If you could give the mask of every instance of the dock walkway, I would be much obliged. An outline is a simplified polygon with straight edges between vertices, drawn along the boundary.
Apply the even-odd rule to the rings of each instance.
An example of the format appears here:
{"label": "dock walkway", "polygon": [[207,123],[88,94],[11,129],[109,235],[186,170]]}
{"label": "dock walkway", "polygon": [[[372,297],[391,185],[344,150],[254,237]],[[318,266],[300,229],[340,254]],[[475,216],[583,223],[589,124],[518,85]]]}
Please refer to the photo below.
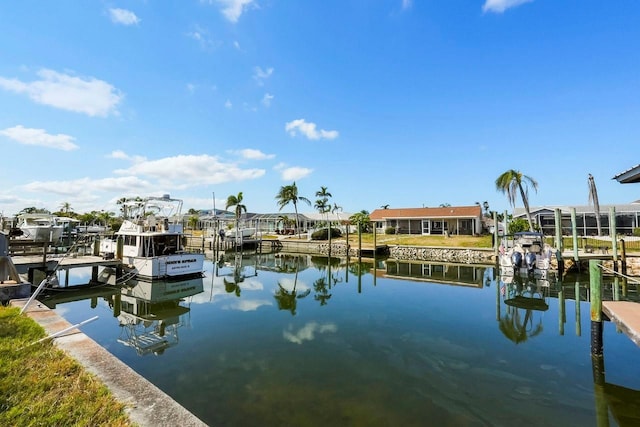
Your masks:
{"label": "dock walkway", "polygon": [[602,301],[602,312],[637,345],[640,346],[640,303],[627,301]]}

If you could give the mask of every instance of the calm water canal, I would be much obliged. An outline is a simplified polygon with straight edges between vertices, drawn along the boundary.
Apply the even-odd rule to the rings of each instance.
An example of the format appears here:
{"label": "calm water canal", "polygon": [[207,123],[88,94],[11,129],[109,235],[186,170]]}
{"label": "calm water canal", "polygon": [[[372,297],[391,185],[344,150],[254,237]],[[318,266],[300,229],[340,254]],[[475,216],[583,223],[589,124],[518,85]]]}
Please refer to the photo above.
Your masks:
{"label": "calm water canal", "polygon": [[[566,426],[627,425],[617,409],[598,422],[597,408],[614,395],[595,393],[589,347],[590,324],[587,297],[588,281],[538,287],[545,282],[502,280],[491,267],[385,262],[362,264],[344,259],[285,254],[236,257],[232,254],[219,262],[206,262],[206,278],[172,283],[139,284],[117,295],[105,288],[102,295],[66,302],[81,297],[61,292],[45,301],[73,324],[98,314],[99,320],[82,327],[88,335],[210,425],[233,426],[371,426],[504,426],[525,425]],[[640,350],[610,323],[605,324],[604,346],[607,383],[626,388],[616,397],[638,406],[640,385]],[[71,283],[87,283],[90,271],[72,271]]]}

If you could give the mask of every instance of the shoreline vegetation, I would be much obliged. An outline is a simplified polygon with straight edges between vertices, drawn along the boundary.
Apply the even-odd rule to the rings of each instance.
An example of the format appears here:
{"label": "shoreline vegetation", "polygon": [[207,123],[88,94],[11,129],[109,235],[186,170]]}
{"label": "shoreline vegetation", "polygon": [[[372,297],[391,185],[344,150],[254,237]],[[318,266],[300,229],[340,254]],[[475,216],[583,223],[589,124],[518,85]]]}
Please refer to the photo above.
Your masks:
{"label": "shoreline vegetation", "polygon": [[21,316],[19,308],[0,306],[0,386],[0,425],[26,426],[37,425],[64,425],[93,426],[98,425],[121,426],[134,426],[126,411],[126,405],[118,401],[101,381],[49,340],[35,343],[45,336],[45,331],[36,321],[27,316]]}

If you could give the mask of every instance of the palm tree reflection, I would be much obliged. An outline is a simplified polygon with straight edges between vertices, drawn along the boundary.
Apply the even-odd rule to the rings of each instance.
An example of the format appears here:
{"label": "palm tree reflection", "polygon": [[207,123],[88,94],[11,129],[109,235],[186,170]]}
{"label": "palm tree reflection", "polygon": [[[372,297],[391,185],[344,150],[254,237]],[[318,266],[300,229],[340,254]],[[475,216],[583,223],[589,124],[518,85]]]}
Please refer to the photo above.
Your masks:
{"label": "palm tree reflection", "polygon": [[289,290],[282,286],[282,284],[278,281],[278,288],[274,296],[277,302],[279,310],[285,310],[290,311],[292,315],[296,315],[297,303],[298,299],[304,298],[310,294],[311,290],[308,289],[300,293],[296,291],[300,259],[299,257],[295,257],[295,273],[293,289]]}
{"label": "palm tree reflection", "polygon": [[542,312],[547,311],[549,307],[544,298],[542,287],[536,283],[528,281],[524,284],[519,276],[504,278],[502,282],[501,290],[506,308],[506,312],[504,316],[500,317],[499,324],[499,328],[503,335],[516,344],[519,344],[542,333],[543,329],[542,316],[540,316],[538,322],[534,326],[534,311],[538,311]]}

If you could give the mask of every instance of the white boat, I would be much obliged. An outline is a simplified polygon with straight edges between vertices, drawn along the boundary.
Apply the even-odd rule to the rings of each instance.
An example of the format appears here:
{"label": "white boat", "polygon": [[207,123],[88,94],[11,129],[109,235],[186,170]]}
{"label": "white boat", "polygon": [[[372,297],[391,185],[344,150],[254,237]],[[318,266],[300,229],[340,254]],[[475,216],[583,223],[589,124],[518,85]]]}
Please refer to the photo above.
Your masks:
{"label": "white boat", "polygon": [[255,235],[256,231],[256,228],[239,228],[241,229],[237,230],[234,228],[229,230],[225,231],[225,238],[234,239],[236,239],[236,236],[240,236],[241,239],[246,239],[251,237]]}
{"label": "white boat", "polygon": [[22,234],[16,238],[38,242],[57,242],[62,236],[64,228],[64,225],[57,223],[57,218],[50,214],[39,213],[37,214],[20,214],[17,218],[18,220],[17,227],[21,230]]}
{"label": "white boat", "polygon": [[100,243],[100,253],[105,257],[113,257],[117,255],[118,240],[122,240],[122,260],[124,264],[128,264],[136,273],[138,277],[146,279],[171,278],[177,278],[202,275],[203,269],[204,254],[185,251],[183,244],[183,227],[180,221],[180,214],[182,206],[182,201],[178,199],[172,199],[168,194],[161,197],[150,197],[141,201],[133,201],[128,208],[130,218],[124,220],[114,239],[102,239]]}
{"label": "white boat", "polygon": [[499,248],[499,263],[501,270],[501,274],[510,275],[518,274],[523,275],[532,275],[543,278],[547,278],[550,265],[552,251],[550,246],[544,242],[544,234],[537,232],[519,232],[514,234],[512,242],[509,239],[510,236],[505,236],[502,243]]}

